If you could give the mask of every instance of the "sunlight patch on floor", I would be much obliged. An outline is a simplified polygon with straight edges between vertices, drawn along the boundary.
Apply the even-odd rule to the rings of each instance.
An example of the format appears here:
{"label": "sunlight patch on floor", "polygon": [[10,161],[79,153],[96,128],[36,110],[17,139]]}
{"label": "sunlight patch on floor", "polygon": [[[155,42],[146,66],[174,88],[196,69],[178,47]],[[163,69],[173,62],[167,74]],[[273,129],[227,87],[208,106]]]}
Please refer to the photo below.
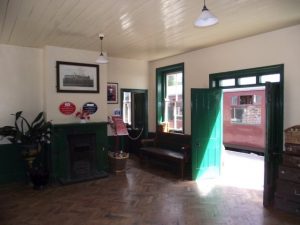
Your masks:
{"label": "sunlight patch on floor", "polygon": [[224,150],[223,152],[222,161],[221,175],[218,182],[220,185],[237,187],[251,189],[259,190],[263,190],[264,178],[264,157],[256,154],[250,153],[252,154],[236,152]]}
{"label": "sunlight patch on floor", "polygon": [[223,150],[222,157],[221,176],[217,178],[213,179],[204,179],[202,178],[196,181],[197,183],[198,189],[201,195],[205,195],[209,194],[214,187],[219,186],[228,186],[246,189],[257,190],[263,190],[264,178],[264,157],[256,154],[252,154]]}

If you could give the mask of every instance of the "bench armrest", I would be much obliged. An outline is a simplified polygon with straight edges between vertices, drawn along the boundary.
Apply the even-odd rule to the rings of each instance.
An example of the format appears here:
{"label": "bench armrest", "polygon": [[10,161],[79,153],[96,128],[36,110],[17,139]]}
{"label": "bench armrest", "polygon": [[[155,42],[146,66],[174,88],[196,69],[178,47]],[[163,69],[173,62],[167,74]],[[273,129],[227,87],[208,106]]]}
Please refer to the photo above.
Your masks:
{"label": "bench armrest", "polygon": [[186,163],[189,159],[190,153],[190,145],[185,145],[181,147],[181,151],[182,151],[184,155],[184,159]]}

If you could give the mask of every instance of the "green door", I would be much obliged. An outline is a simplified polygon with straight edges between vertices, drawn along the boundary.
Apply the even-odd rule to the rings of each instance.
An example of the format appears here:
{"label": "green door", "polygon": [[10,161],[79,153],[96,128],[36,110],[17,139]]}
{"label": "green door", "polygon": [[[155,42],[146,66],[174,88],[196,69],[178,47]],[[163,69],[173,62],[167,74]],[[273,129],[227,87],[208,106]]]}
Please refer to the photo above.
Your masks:
{"label": "green door", "polygon": [[281,100],[282,96],[280,96],[280,87],[278,83],[266,83],[266,87],[265,91],[266,95],[266,140],[265,161],[264,184],[264,189],[263,204],[266,208],[271,205],[274,199],[275,185],[278,173],[278,168],[281,158],[283,143],[283,104]]}
{"label": "green door", "polygon": [[133,108],[133,121],[134,128],[145,128],[145,123],[146,119],[145,117],[146,113],[145,111],[146,109],[145,104],[146,100],[145,97],[145,93],[132,93],[133,97],[133,103],[134,101]]}
{"label": "green door", "polygon": [[192,141],[192,175],[193,179],[206,178],[211,178],[219,176],[220,172],[220,166],[222,135],[222,112],[221,108],[222,98],[222,91],[214,89],[191,89],[191,100],[192,106],[191,115],[192,127],[191,125]]}

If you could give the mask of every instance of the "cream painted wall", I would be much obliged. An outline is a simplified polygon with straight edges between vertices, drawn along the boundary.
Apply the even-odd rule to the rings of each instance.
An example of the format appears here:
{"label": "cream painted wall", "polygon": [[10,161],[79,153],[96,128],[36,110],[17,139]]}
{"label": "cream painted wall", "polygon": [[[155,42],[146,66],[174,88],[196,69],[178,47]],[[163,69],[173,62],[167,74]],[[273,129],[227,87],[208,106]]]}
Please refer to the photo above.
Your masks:
{"label": "cream painted wall", "polygon": [[43,110],[42,88],[43,76],[43,52],[41,49],[21,47],[0,44],[0,94],[1,98],[0,111],[0,126],[12,125],[14,121],[14,117],[9,115],[18,111],[23,111],[24,116],[31,122],[39,112]]}
{"label": "cream painted wall", "polygon": [[108,82],[118,83],[119,90],[119,94],[118,99],[119,99],[118,104],[108,104],[108,115],[112,115],[115,109],[120,109],[121,105],[120,104],[120,88],[141,89],[148,89],[148,61],[114,58],[109,58],[108,69]]}
{"label": "cream painted wall", "polygon": [[90,122],[96,122],[107,121],[106,87],[107,79],[107,65],[105,64],[99,66],[100,88],[100,93],[56,93],[56,61],[62,61],[83,63],[96,64],[95,60],[99,54],[97,52],[74,49],[65,48],[49,46],[44,47],[44,72],[45,76],[44,83],[44,92],[45,110],[47,114],[47,119],[52,120],[54,124],[61,123],[71,123],[78,122],[78,119],[73,115],[65,115],[59,112],[59,106],[62,102],[69,101],[73,102],[78,110],[81,108],[84,103],[88,102],[92,102],[96,103],[98,107],[98,111],[91,116]]}
{"label": "cream painted wall", "polygon": [[174,64],[184,62],[185,66],[185,132],[191,134],[191,109],[190,104],[191,92],[191,88],[207,88],[209,85],[209,74],[213,73],[266,66],[283,63],[285,67],[284,72],[284,93],[285,97],[284,108],[284,127],[286,128],[296,124],[300,124],[300,109],[299,102],[300,90],[299,86],[300,82],[300,25],[266,33],[243,39],[234,41],[208,48],[199,50],[184,54],[156,61],[150,62],[149,69],[149,127],[150,131],[155,131],[155,72],[156,68]]}

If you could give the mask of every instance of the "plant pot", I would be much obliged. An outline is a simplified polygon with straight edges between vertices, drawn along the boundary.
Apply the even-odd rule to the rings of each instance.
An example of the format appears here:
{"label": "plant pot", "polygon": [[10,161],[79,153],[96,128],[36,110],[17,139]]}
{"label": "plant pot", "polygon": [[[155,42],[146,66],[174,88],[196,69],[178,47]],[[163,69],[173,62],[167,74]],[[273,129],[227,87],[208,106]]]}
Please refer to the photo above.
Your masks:
{"label": "plant pot", "polygon": [[84,119],[80,119],[80,123],[86,123],[86,120]]}
{"label": "plant pot", "polygon": [[24,159],[27,163],[28,166],[31,170],[33,162],[39,154],[40,154],[41,150],[40,146],[37,144],[33,144],[29,145],[22,145],[22,154]]}
{"label": "plant pot", "polygon": [[129,159],[129,155],[128,153],[124,153],[121,155],[117,155],[112,152],[109,152],[108,155],[109,162],[109,166],[111,171],[112,172],[116,174],[120,173],[124,173],[126,170],[126,164],[128,157]]}
{"label": "plant pot", "polygon": [[36,189],[41,190],[39,189],[44,189],[44,187],[48,184],[49,180],[49,172],[45,169],[41,167],[34,167],[29,170],[29,173],[30,179],[33,185],[33,188]]}

